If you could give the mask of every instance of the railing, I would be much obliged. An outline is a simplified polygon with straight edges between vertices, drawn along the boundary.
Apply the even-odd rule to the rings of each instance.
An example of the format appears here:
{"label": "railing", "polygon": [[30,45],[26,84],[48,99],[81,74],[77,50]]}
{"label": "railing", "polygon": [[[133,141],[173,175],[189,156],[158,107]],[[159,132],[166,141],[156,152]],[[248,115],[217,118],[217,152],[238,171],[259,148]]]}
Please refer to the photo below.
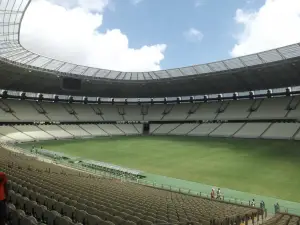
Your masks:
{"label": "railing", "polygon": [[289,208],[282,206],[279,207],[279,212],[283,214],[290,214],[298,216],[300,215],[300,211],[299,209]]}

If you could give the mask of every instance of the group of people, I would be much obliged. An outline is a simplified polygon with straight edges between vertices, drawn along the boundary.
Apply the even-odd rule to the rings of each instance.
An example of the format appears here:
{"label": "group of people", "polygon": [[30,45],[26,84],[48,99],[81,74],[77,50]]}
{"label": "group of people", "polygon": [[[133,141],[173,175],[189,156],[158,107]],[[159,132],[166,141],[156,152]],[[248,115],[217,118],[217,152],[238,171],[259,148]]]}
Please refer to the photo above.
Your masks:
{"label": "group of people", "polygon": [[219,187],[218,189],[215,193],[215,189],[213,188],[212,187],[211,195],[211,199],[216,199],[221,200],[221,191]]}
{"label": "group of people", "polygon": [[[211,199],[223,200],[222,199],[222,197],[220,188],[217,189],[217,191],[215,191],[215,188],[212,188],[211,195]],[[249,201],[249,205],[253,207],[255,207],[256,203],[255,204],[255,199],[251,199],[253,200]],[[275,212],[279,212],[280,211],[279,209],[279,205],[278,202],[275,206],[274,204],[275,210]],[[264,209],[265,208],[265,204],[264,201],[261,201],[260,204],[260,208]]]}

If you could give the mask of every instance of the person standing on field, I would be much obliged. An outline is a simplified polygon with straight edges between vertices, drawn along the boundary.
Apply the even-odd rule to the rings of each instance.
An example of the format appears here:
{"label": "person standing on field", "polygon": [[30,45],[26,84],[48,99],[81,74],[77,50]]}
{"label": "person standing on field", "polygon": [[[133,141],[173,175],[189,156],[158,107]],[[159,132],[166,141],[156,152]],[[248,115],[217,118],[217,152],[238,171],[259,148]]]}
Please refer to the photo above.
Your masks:
{"label": "person standing on field", "polygon": [[215,192],[214,188],[212,188],[211,195],[211,199],[215,199]]}
{"label": "person standing on field", "polygon": [[0,225],[4,225],[6,224],[7,210],[7,201],[6,203],[8,196],[7,179],[6,174],[4,172],[0,172]]}
{"label": "person standing on field", "polygon": [[221,193],[220,188],[218,188],[217,193],[217,199],[220,200],[221,200]]}

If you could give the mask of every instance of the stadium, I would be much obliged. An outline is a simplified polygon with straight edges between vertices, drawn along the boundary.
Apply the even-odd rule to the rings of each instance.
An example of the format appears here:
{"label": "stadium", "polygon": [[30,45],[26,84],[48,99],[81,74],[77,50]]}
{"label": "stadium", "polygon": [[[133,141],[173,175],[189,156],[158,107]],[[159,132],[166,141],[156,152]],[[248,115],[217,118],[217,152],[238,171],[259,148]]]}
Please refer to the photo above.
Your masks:
{"label": "stadium", "polygon": [[[0,2],[0,90],[0,170],[8,175],[8,223],[13,225],[34,224],[65,225],[77,224],[92,225],[129,225],[174,224],[231,225],[235,224],[300,225],[300,196],[299,192],[300,156],[300,43],[250,55],[204,64],[166,70],[142,72],[128,72],[108,70],[69,63],[37,54],[23,47],[20,41],[20,31],[23,18],[31,4],[30,0],[6,0]],[[221,190],[217,197],[211,195],[212,188]]]}

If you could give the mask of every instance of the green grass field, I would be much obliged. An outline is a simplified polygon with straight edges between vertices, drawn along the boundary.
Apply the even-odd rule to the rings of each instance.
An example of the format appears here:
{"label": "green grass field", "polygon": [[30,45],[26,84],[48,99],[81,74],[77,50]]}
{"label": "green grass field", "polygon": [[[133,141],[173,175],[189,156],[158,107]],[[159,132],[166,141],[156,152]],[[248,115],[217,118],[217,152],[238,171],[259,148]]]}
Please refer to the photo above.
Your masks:
{"label": "green grass field", "polygon": [[290,141],[266,140],[219,139],[215,138],[183,137],[169,137],[120,137],[79,140],[47,141],[41,144],[44,149],[61,152],[69,155],[111,163],[122,166],[141,170],[150,173],[162,175],[241,191],[251,193],[279,198],[296,202],[300,202],[300,142]]}

